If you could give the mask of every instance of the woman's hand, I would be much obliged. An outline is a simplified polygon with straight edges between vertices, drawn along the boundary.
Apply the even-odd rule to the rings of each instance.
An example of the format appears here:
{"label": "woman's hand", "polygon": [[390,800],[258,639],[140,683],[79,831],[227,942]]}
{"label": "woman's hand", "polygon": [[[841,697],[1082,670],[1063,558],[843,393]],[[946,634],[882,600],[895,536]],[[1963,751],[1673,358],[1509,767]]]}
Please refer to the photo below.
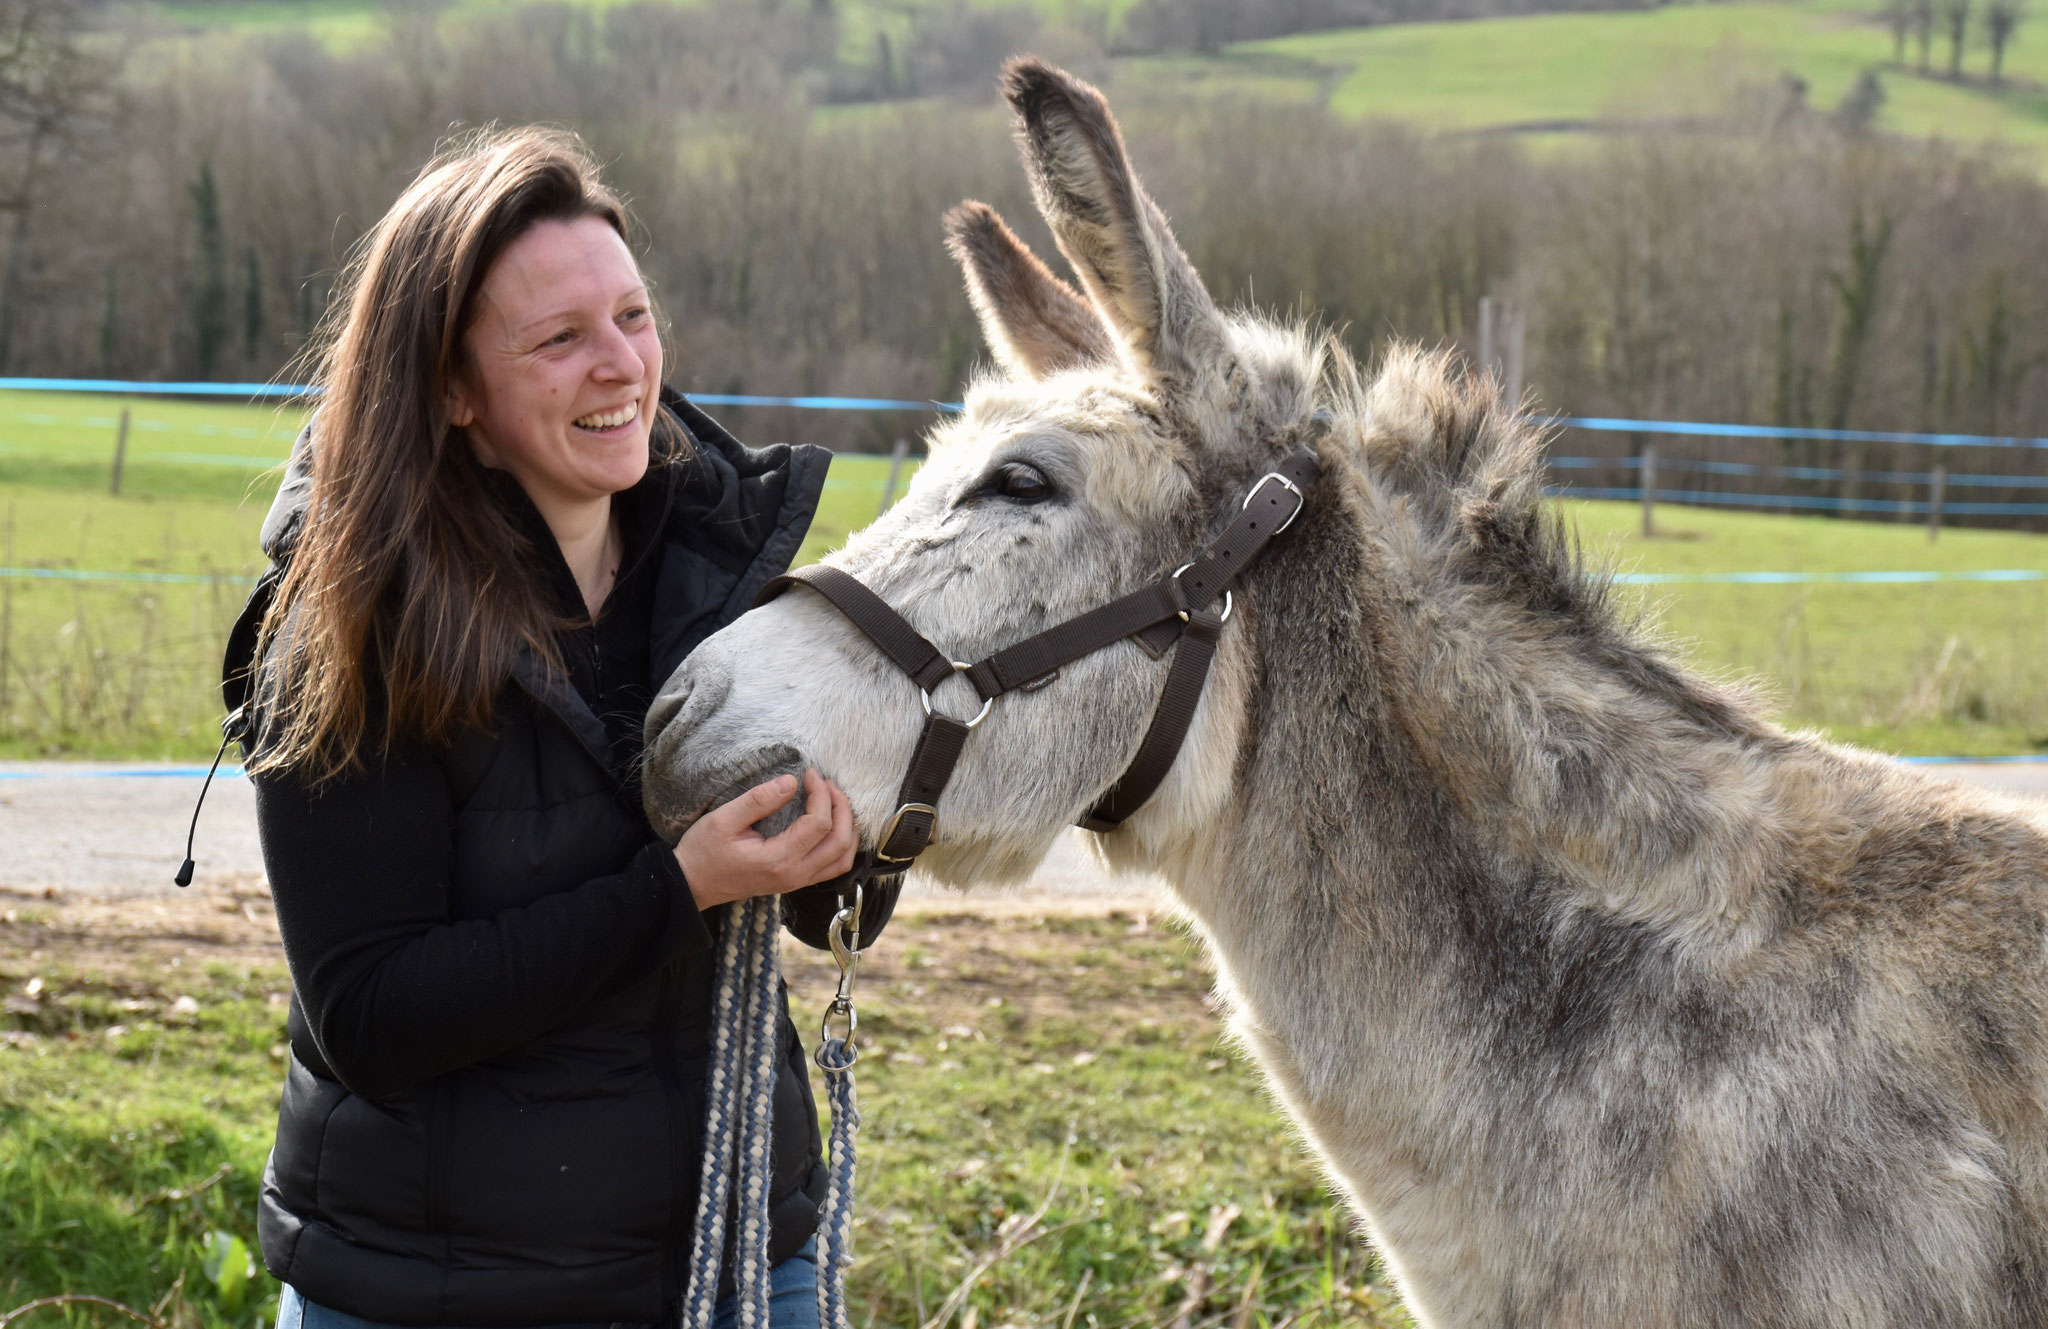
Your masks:
{"label": "woman's hand", "polygon": [[805,811],[788,827],[770,839],[754,829],[754,824],[789,801],[797,786],[796,777],[786,775],[758,786],[703,815],[684,833],[674,851],[700,911],[739,899],[787,892],[843,874],[851,869],[857,844],[849,801],[839,788],[810,768],[804,772]]}

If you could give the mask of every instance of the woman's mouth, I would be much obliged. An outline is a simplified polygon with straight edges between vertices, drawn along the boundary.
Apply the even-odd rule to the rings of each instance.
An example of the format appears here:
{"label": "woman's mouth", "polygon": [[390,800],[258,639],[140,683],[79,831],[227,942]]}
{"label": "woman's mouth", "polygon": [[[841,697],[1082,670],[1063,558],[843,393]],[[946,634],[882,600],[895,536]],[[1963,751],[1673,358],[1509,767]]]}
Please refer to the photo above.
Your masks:
{"label": "woman's mouth", "polygon": [[576,428],[591,432],[609,432],[630,425],[638,417],[638,402],[629,402],[621,406],[605,411],[597,412],[575,419],[572,423]]}

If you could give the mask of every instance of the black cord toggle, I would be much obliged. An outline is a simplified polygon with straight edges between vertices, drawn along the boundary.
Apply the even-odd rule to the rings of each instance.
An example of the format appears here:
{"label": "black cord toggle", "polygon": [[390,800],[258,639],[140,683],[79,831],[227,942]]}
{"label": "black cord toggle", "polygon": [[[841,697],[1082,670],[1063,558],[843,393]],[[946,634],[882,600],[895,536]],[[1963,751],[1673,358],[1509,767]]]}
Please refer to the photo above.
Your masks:
{"label": "black cord toggle", "polygon": [[238,708],[222,721],[223,740],[210,766],[195,805],[188,831],[186,855],[174,878],[175,884],[181,888],[188,887],[193,879],[196,867],[193,851],[197,821],[211,783],[229,744],[242,737],[246,731],[245,708]]}

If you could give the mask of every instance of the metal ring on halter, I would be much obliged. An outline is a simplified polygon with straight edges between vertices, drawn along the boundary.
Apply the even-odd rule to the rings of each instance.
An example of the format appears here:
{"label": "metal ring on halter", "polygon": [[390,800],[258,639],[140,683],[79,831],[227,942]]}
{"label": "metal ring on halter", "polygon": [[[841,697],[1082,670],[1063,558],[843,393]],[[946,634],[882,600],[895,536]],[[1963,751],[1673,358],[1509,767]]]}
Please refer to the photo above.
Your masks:
{"label": "metal ring on halter", "polygon": [[[993,704],[993,697],[984,700],[980,710],[972,719],[964,722],[965,727],[971,730],[979,725],[989,714]],[[932,696],[930,690],[920,690],[925,715],[930,716],[934,713]],[[948,661],[956,673],[965,673],[973,668],[972,664],[956,661]]]}
{"label": "metal ring on halter", "polygon": [[[1233,600],[1231,591],[1226,588],[1225,597],[1225,605],[1219,622],[1227,622],[1231,615],[1233,608]],[[1182,565],[1172,575],[1176,579],[1184,572],[1194,565],[1192,561]],[[1186,609],[1178,612],[1178,617],[1184,622],[1190,621],[1189,613]]]}

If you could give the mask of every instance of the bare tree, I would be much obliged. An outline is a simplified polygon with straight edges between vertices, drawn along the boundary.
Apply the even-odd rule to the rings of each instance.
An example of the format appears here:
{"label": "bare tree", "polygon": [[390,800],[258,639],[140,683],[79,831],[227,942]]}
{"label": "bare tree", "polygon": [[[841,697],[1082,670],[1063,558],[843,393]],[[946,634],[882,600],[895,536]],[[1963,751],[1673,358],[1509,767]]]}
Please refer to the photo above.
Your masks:
{"label": "bare tree", "polygon": [[1974,0],[1937,0],[1943,32],[1949,43],[1949,77],[1961,78],[1962,64]]}
{"label": "bare tree", "polygon": [[1865,69],[1860,74],[1832,113],[1830,119],[1844,133],[1855,135],[1865,134],[1871,129],[1886,97],[1881,80],[1873,69]]}
{"label": "bare tree", "polygon": [[[1860,207],[1852,220],[1848,271],[1830,270],[1824,275],[1838,298],[1839,313],[1831,356],[1826,422],[1828,429],[1847,429],[1852,409],[1855,405],[1876,318],[1884,260],[1895,232],[1896,218],[1881,214],[1872,228]],[[1835,442],[1831,447],[1833,463],[1842,471],[1841,496],[1853,498],[1859,486],[1865,450],[1865,444]]]}
{"label": "bare tree", "polygon": [[1904,64],[1907,39],[1913,29],[1913,11],[1916,0],[1887,0],[1882,15],[1894,41],[1894,64]]}
{"label": "bare tree", "polygon": [[2005,51],[2024,15],[2025,0],[1987,0],[1984,22],[1986,36],[1991,48],[1990,76],[1994,84],[2003,83],[2003,63]]}
{"label": "bare tree", "polygon": [[1928,72],[1930,67],[1932,42],[1935,25],[1935,0],[1908,0],[1911,32],[1917,49],[1917,62],[1919,71],[1924,74]]}
{"label": "bare tree", "polygon": [[25,277],[31,262],[31,215],[50,171],[82,149],[81,133],[112,118],[114,81],[119,69],[119,56],[88,49],[80,6],[73,0],[0,0],[0,212],[9,216],[7,253],[0,274],[0,372],[11,360]]}

